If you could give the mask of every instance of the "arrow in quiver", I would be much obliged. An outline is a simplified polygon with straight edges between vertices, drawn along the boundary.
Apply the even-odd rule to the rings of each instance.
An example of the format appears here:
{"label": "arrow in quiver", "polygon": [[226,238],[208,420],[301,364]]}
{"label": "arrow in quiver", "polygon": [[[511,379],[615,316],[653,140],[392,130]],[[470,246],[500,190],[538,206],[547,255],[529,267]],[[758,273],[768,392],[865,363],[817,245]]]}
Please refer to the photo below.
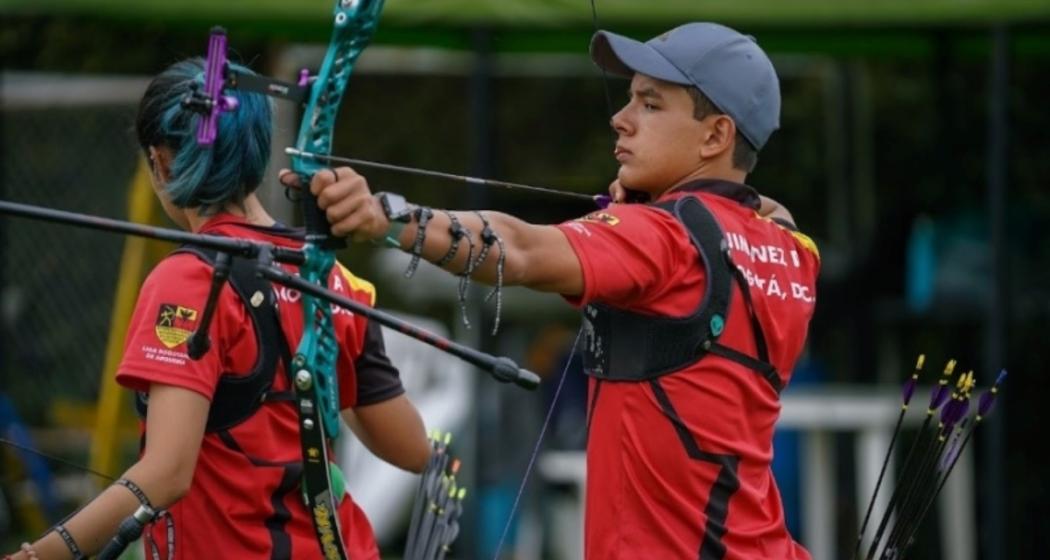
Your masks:
{"label": "arrow in quiver", "polygon": [[906,455],[898,480],[886,509],[882,516],[866,554],[861,556],[861,544],[888,463],[898,437],[909,402],[915,389],[924,358],[920,356],[914,372],[905,384],[902,394],[902,407],[881,472],[858,535],[854,558],[858,560],[895,560],[905,557],[923,520],[942,489],[977,427],[990,412],[1007,373],[1002,369],[991,387],[980,396],[975,410],[971,410],[972,394],[977,384],[972,371],[959,374],[952,383],[956,362],[952,359],[946,364],[942,376],[932,390],[923,422]]}
{"label": "arrow in quiver", "polygon": [[466,494],[466,489],[458,485],[456,478],[461,462],[451,457],[449,449],[452,434],[434,431],[430,436],[432,451],[429,461],[420,478],[413,506],[404,556],[405,560],[436,560],[445,558],[459,532],[459,519],[463,509],[462,504]]}

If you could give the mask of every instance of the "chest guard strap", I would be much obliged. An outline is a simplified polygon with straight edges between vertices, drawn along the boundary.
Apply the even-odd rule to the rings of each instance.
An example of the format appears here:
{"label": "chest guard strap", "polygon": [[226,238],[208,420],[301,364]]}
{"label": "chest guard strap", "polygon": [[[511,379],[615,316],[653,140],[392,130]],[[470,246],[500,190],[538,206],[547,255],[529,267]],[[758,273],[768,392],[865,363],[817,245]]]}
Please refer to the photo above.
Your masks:
{"label": "chest guard strap", "polygon": [[[248,419],[266,402],[293,400],[294,393],[289,390],[276,393],[271,391],[279,359],[284,361],[286,371],[290,371],[291,354],[280,326],[276,298],[270,282],[256,274],[254,261],[234,258],[232,262],[228,281],[238,295],[249,315],[257,343],[258,355],[252,370],[246,374],[222,373],[213,397],[206,426],[206,433],[219,432],[230,429]],[[215,250],[185,245],[174,252],[192,254],[209,264],[214,264],[217,254]],[[139,415],[145,419],[148,404],[145,393],[138,393],[135,402]]]}
{"label": "chest guard strap", "polygon": [[[677,371],[697,362],[710,352],[746,366],[763,376],[779,395],[782,383],[774,367],[769,362],[764,334],[754,312],[746,280],[732,261],[727,243],[720,227],[713,215],[696,197],[686,196],[677,200],[653,204],[657,207],[669,212],[684,225],[704,267],[705,273],[705,292],[697,308],[689,315],[682,317],[667,317],[638,313],[598,303],[588,305],[583,309],[587,340],[583,356],[585,373],[598,379],[616,381],[646,381]],[[734,277],[740,285],[751,321],[759,356],[754,358],[717,342],[727,322]]]}

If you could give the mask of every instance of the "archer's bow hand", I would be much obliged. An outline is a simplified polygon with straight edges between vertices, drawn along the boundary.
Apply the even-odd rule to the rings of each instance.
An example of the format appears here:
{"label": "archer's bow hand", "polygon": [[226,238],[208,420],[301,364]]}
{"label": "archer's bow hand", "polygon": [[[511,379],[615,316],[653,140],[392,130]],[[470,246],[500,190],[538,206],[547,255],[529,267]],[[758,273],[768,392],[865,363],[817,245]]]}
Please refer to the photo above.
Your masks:
{"label": "archer's bow hand", "polygon": [[[349,167],[331,168],[314,174],[310,183],[310,189],[316,198],[318,206],[325,211],[333,235],[344,237],[349,236],[354,242],[369,241],[383,237],[390,227],[390,223],[386,216],[380,203],[373,195],[365,178]],[[301,188],[299,177],[291,171],[283,170],[279,173],[280,182],[290,188]]]}

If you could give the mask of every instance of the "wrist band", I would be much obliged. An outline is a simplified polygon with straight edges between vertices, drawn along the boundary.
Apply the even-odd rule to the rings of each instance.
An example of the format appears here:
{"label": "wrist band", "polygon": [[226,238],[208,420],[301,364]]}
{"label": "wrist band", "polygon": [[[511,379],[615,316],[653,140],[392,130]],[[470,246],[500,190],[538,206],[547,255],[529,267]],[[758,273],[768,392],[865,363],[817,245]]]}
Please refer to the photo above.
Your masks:
{"label": "wrist band", "polygon": [[154,511],[153,506],[143,490],[131,480],[124,478],[116,480],[115,484],[126,488],[133,493],[141,505],[149,509],[150,511]]}
{"label": "wrist band", "polygon": [[66,528],[61,524],[59,524],[54,526],[53,530],[58,533],[73,556],[73,560],[83,560],[85,558],[76,542]]}

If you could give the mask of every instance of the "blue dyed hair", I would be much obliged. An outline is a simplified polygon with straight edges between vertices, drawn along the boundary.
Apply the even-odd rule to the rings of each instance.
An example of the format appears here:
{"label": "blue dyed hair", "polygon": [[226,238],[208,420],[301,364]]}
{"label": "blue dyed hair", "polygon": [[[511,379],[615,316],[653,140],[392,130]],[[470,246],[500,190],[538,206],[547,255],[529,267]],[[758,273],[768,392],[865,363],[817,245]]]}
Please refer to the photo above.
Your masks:
{"label": "blue dyed hair", "polygon": [[[147,154],[150,147],[167,147],[172,153],[171,174],[165,188],[174,205],[181,208],[200,207],[204,213],[221,208],[228,202],[239,203],[258,187],[264,175],[270,153],[272,126],[272,104],[265,95],[229,89],[224,94],[235,96],[239,102],[237,110],[222,113],[218,121],[218,135],[212,147],[200,147],[195,140],[202,115],[182,107],[182,101],[196,84],[203,87],[204,60],[199,57],[179,62],[169,67],[151,81],[140,103],[136,120],[136,132],[140,146]],[[230,64],[242,72],[248,69]]]}

